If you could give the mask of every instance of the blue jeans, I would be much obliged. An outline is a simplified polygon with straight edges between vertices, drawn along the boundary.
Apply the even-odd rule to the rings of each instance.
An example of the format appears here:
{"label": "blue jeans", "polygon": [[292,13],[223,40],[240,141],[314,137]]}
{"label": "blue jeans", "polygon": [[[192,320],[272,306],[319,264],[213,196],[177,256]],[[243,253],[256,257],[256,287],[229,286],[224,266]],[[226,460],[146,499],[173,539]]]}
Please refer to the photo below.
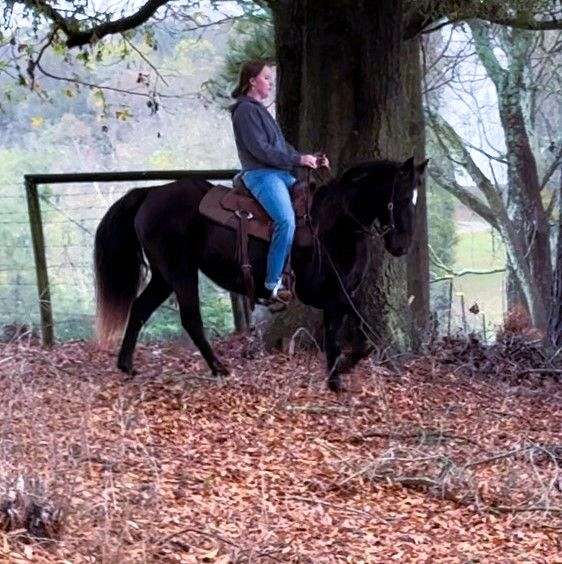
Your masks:
{"label": "blue jeans", "polygon": [[273,290],[276,284],[280,281],[285,264],[290,251],[295,229],[295,216],[289,191],[297,180],[289,172],[271,168],[264,168],[244,172],[243,177],[244,182],[248,189],[268,213],[273,221],[274,225],[267,263],[267,272],[265,282],[266,288]]}

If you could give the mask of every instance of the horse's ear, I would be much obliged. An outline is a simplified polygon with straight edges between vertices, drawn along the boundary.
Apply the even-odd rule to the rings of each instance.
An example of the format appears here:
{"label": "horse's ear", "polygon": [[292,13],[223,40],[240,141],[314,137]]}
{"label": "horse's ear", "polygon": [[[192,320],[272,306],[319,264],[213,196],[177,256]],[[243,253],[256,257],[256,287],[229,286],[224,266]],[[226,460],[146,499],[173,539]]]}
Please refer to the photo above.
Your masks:
{"label": "horse's ear", "polygon": [[402,163],[401,170],[405,172],[410,172],[413,170],[414,166],[414,156],[413,156],[408,159]]}
{"label": "horse's ear", "polygon": [[426,168],[429,161],[429,159],[426,159],[421,163],[417,165],[416,166],[416,173],[421,176],[424,172]]}

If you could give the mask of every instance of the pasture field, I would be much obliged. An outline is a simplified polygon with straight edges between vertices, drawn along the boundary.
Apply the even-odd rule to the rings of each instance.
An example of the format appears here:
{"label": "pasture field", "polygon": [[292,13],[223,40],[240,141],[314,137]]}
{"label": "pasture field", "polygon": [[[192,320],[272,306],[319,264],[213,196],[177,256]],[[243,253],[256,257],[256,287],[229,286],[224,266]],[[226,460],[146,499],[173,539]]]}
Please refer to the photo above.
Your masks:
{"label": "pasture field", "polygon": [[[464,296],[467,321],[469,329],[481,333],[483,322],[482,315],[485,314],[486,329],[488,338],[492,336],[502,324],[504,315],[505,303],[503,296],[505,292],[505,274],[501,272],[487,274],[468,274],[455,278],[453,282],[452,325],[452,334],[462,330],[462,312],[460,294]],[[503,269],[505,265],[505,252],[502,241],[497,237],[493,238],[489,230],[472,231],[468,230],[460,230],[454,249],[455,262],[454,269],[457,273],[466,270],[485,271],[499,269]],[[433,286],[448,295],[447,282],[439,282]],[[474,303],[478,304],[479,314],[475,315],[467,311]]]}
{"label": "pasture field", "polygon": [[[254,340],[235,336],[215,344],[234,372],[227,380],[211,380],[198,353],[177,344],[140,346],[136,359],[140,374],[128,380],[114,369],[115,356],[82,342],[61,343],[49,351],[24,340],[0,346],[0,560],[12,562],[390,562],[554,562],[560,555],[561,503],[558,449],[561,443],[562,393],[555,381],[486,376],[477,371],[467,375],[439,357],[411,359],[393,373],[365,361],[348,379],[353,392],[337,397],[326,390],[322,358],[313,353],[266,355]],[[28,512],[31,502],[43,510],[44,532],[51,540],[33,538],[18,526],[9,507]],[[47,521],[61,508],[57,527]],[[36,483],[34,490],[21,485]]]}

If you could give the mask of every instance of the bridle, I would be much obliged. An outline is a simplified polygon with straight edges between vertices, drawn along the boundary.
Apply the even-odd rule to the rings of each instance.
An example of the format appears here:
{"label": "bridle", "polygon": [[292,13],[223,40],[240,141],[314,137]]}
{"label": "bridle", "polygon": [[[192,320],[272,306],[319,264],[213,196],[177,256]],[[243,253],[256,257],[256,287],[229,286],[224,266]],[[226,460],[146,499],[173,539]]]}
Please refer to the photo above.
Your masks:
{"label": "bridle", "polygon": [[[374,223],[371,229],[365,227],[355,216],[350,210],[348,205],[346,205],[346,213],[351,220],[359,226],[358,232],[364,234],[369,237],[377,236],[382,238],[391,232],[395,230],[396,226],[395,217],[395,209],[394,202],[396,190],[397,178],[400,172],[397,172],[394,177],[390,193],[390,197],[387,206],[389,217],[389,221],[387,225],[382,225]],[[355,182],[367,175],[365,174],[351,181]]]}
{"label": "bridle", "polygon": [[387,207],[389,214],[389,225],[387,229],[389,231],[393,231],[395,228],[394,201],[397,178],[400,174],[399,172],[395,174],[392,185],[390,197],[388,202]]}
{"label": "bridle", "polygon": [[[376,337],[376,333],[364,317],[360,312],[355,302],[354,298],[358,288],[353,291],[348,291],[340,274],[337,267],[328,250],[320,237],[318,226],[313,227],[311,217],[309,217],[313,237],[315,252],[314,251],[315,260],[318,260],[318,267],[320,267],[322,253],[326,256],[331,269],[332,269],[344,296],[359,321],[359,327],[365,336],[369,341],[373,342]],[[389,222],[387,226],[380,226],[375,225],[370,229],[366,228],[355,216],[350,210],[348,205],[346,205],[346,215],[360,228],[356,231],[363,234],[367,237],[372,238],[376,236],[382,238],[396,228],[394,205],[394,201],[396,193],[396,187],[399,175],[399,170],[395,175],[393,180],[388,203],[387,208],[389,215]],[[311,175],[311,171],[307,170],[307,180],[310,181]],[[356,181],[367,175],[365,173],[352,181]]]}

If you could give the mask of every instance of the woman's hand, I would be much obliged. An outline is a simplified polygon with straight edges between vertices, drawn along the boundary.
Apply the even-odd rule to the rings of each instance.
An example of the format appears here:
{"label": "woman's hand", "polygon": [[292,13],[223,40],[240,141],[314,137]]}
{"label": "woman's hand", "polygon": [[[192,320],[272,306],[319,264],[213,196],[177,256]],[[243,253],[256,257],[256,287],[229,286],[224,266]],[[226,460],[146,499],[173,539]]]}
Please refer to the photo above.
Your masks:
{"label": "woman's hand", "polygon": [[313,155],[307,154],[305,154],[300,156],[300,165],[314,169],[316,169],[318,165],[317,164],[317,158]]}
{"label": "woman's hand", "polygon": [[327,156],[323,153],[318,153],[317,155],[316,153],[317,163],[317,167],[322,168],[320,167],[330,168],[330,163]]}

